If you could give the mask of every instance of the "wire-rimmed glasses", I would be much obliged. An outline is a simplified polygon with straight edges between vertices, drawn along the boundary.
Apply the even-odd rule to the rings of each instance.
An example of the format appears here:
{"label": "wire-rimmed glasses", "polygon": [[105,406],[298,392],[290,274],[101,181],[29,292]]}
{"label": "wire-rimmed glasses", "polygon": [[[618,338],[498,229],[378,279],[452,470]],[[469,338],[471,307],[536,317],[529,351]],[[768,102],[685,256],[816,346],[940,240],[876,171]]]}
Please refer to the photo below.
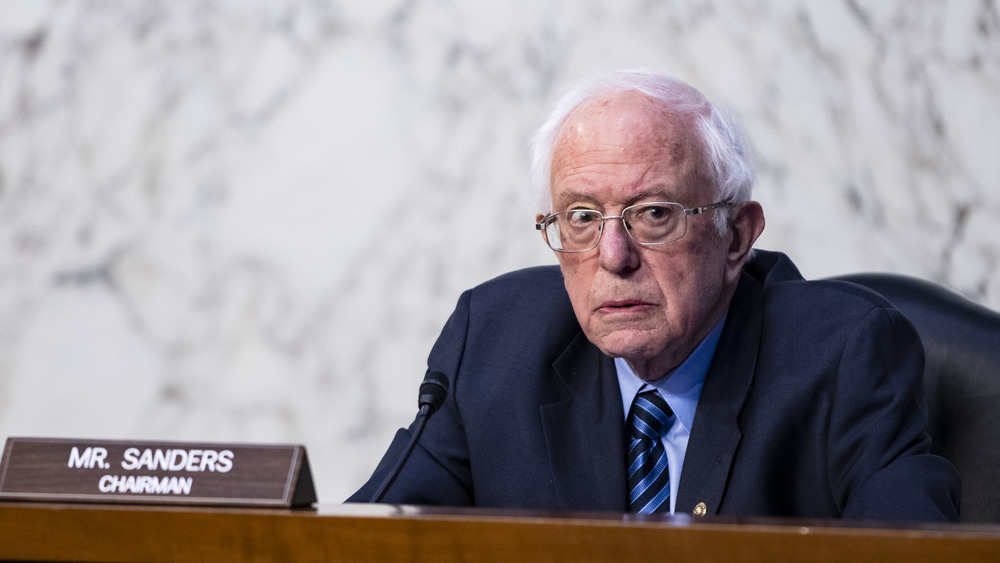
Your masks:
{"label": "wire-rimmed glasses", "polygon": [[648,246],[664,244],[677,241],[686,234],[687,216],[699,214],[730,205],[730,199],[695,208],[684,208],[681,204],[673,202],[651,202],[641,203],[624,208],[619,216],[606,216],[599,211],[588,209],[573,209],[549,214],[536,224],[536,229],[541,231],[546,242],[554,251],[567,253],[582,252],[597,248],[603,232],[604,222],[610,219],[621,219],[630,238],[638,244]]}

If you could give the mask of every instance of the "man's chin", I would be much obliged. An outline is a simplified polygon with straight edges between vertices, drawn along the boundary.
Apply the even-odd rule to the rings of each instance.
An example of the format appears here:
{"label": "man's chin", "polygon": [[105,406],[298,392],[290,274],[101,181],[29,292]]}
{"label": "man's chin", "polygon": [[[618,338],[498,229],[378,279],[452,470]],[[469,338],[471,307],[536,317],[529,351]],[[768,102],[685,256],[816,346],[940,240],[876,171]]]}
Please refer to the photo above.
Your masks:
{"label": "man's chin", "polygon": [[596,339],[591,339],[604,354],[612,357],[626,359],[629,363],[636,362],[642,363],[656,357],[664,348],[654,340],[649,338],[649,334],[636,331],[616,331],[612,334]]}
{"label": "man's chin", "polygon": [[647,381],[653,381],[658,379],[678,365],[684,358],[673,358],[664,338],[659,338],[647,331],[615,331],[596,340],[591,339],[603,353],[611,357],[625,359],[639,377]]}

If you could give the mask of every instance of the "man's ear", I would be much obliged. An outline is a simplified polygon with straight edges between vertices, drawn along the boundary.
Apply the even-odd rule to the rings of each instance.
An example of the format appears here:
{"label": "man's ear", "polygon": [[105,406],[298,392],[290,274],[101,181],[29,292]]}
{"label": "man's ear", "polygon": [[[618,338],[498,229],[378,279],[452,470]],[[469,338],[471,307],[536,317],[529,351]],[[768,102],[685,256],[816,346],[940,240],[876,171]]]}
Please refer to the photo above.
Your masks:
{"label": "man's ear", "polygon": [[763,231],[765,226],[765,222],[763,210],[760,203],[753,201],[735,205],[735,209],[732,210],[729,218],[731,238],[727,256],[727,269],[734,281],[738,279],[739,273],[748,257],[754,243]]}

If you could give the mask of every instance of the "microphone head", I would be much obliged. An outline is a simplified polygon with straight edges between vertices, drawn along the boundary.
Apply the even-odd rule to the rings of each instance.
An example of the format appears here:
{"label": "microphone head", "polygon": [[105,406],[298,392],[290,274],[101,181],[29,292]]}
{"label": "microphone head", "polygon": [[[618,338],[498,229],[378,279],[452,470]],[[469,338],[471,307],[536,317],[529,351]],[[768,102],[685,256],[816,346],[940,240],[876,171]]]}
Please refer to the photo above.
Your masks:
{"label": "microphone head", "polygon": [[447,395],[449,384],[447,376],[440,371],[428,372],[419,388],[418,404],[421,411],[429,415],[436,411],[440,407]]}

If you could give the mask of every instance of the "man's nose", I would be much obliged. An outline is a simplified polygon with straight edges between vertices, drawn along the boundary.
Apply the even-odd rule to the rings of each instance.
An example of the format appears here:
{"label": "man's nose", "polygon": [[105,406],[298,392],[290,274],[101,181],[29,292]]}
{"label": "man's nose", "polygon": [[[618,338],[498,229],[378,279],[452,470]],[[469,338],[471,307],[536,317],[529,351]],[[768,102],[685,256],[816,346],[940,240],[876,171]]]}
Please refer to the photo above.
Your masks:
{"label": "man's nose", "polygon": [[612,272],[617,273],[633,270],[639,266],[639,255],[637,245],[628,233],[623,218],[607,218],[603,224],[603,232],[599,242],[598,251],[600,255],[600,263],[602,267]]}

